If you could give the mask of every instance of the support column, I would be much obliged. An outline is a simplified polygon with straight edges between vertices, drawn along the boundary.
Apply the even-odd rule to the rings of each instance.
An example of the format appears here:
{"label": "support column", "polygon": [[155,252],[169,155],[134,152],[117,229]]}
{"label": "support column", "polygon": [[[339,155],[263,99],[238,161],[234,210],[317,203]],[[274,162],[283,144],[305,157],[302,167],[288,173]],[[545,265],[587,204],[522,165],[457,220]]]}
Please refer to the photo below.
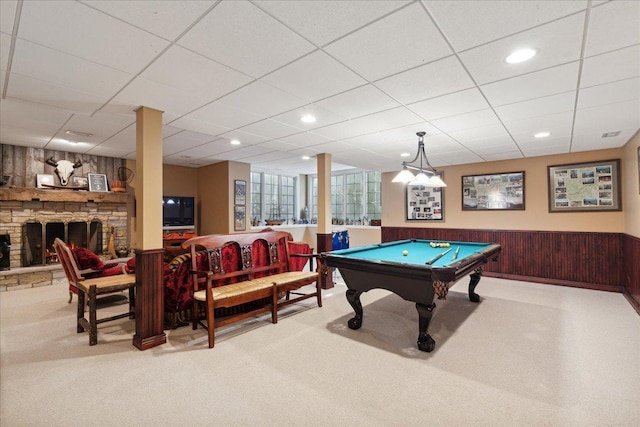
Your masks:
{"label": "support column", "polygon": [[[331,154],[324,153],[317,156],[318,192],[318,207],[317,248],[318,252],[326,252],[332,250],[332,223],[331,200]],[[330,271],[326,274],[320,274],[322,289],[328,289],[334,287],[333,276]],[[324,267],[319,265],[319,268]]]}
{"label": "support column", "polygon": [[163,190],[162,159],[162,112],[148,107],[140,107],[136,112],[136,242],[136,273],[135,334],[133,338],[133,345],[142,351],[166,343],[166,338],[163,328],[164,307],[163,283],[162,214],[161,203]]}

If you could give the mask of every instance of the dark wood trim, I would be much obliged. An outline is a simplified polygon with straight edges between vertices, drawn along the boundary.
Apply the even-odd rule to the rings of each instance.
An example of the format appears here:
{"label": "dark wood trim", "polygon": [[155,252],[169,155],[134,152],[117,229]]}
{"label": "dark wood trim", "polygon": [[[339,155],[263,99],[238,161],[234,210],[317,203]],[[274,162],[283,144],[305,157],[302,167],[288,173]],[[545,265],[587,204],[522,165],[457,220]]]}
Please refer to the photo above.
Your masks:
{"label": "dark wood trim", "polygon": [[623,234],[617,233],[574,232],[550,231],[490,230],[427,228],[383,227],[381,231],[383,242],[405,239],[415,239],[487,242],[501,244],[502,250],[497,263],[488,263],[485,268],[486,275],[542,283],[619,292],[623,292]]}
{"label": "dark wood trim", "polygon": [[154,249],[146,250],[136,249],[136,265],[135,334],[133,338],[133,345],[140,350],[145,350],[166,343],[166,336],[163,329],[164,304],[163,261],[164,249]]}
{"label": "dark wood trim", "polygon": [[[333,237],[332,233],[326,234],[317,233],[317,252],[319,253],[333,251]],[[333,276],[332,274],[322,274],[322,270],[320,273],[321,285],[322,289],[329,289],[334,287]],[[318,267],[321,268],[322,267],[319,263]]]}
{"label": "dark wood trim", "polygon": [[640,313],[640,238],[625,234],[623,238],[623,275],[624,279],[623,284],[623,291],[624,295],[639,315]]}

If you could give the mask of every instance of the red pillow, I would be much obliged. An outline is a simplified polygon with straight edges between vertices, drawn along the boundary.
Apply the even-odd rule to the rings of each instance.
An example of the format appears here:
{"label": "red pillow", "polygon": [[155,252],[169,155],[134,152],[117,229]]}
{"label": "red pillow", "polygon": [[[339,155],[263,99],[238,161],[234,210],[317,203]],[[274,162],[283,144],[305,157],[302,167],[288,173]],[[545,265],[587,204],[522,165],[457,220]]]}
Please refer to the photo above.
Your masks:
{"label": "red pillow", "polygon": [[90,269],[95,270],[104,270],[104,264],[100,258],[94,253],[90,250],[86,248],[78,247],[73,248],[73,254],[80,270]]}

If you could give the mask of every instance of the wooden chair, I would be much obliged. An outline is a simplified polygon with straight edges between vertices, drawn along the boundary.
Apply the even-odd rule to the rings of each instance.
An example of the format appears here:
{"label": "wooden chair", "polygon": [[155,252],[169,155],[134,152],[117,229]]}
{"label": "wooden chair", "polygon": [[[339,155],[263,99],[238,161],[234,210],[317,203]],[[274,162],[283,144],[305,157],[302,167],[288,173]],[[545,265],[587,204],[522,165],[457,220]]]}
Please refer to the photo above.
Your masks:
{"label": "wooden chair", "polygon": [[[71,250],[67,244],[57,237],[54,242],[54,247],[70,285],[75,287],[78,291],[77,328],[78,333],[89,331],[89,345],[97,345],[97,324],[128,317],[133,318],[135,311],[135,288],[136,278],[134,274],[125,274],[87,279],[83,278]],[[98,296],[120,292],[129,290],[129,303],[128,312],[104,318],[98,319],[96,310]],[[89,314],[89,319],[85,319],[85,299],[86,297]]]}

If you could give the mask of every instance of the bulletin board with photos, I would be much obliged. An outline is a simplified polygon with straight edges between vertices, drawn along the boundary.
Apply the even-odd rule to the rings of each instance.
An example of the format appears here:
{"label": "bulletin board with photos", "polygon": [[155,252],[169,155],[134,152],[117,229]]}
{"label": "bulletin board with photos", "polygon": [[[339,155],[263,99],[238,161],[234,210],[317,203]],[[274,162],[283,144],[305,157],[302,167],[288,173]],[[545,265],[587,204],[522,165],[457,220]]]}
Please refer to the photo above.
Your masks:
{"label": "bulletin board with photos", "polygon": [[549,212],[608,211],[621,210],[620,191],[620,159],[602,161],[548,166],[548,178]]}
{"label": "bulletin board with photos", "polygon": [[523,170],[517,172],[497,173],[481,175],[462,176],[462,211],[475,210],[525,210],[525,174]]}
{"label": "bulletin board with photos", "polygon": [[[406,220],[440,221],[444,221],[444,188],[438,188],[428,187],[424,185],[416,185],[406,184]],[[442,178],[442,174],[438,175]]]}

